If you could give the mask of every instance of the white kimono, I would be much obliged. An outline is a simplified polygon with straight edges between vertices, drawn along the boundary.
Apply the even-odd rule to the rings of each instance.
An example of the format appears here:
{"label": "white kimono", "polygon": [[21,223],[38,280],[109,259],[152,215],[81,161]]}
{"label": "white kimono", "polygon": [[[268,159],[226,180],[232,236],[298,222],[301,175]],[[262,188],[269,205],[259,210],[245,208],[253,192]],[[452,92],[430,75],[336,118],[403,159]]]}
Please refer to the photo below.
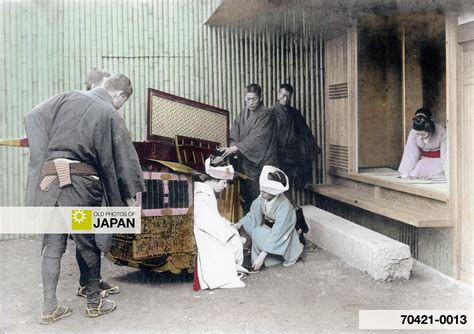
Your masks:
{"label": "white kimono", "polygon": [[[402,176],[418,179],[437,180],[445,180],[448,174],[447,130],[442,126],[437,124],[434,132],[427,141],[421,139],[416,136],[414,130],[410,131],[404,151],[401,163],[398,170]],[[424,157],[422,152],[429,152],[432,151],[439,151],[440,157],[438,158]]]}
{"label": "white kimono", "polygon": [[199,182],[194,182],[194,234],[198,249],[197,268],[199,282],[201,289],[229,288],[244,287],[245,285],[238,276],[238,270],[242,268],[243,256],[243,244],[237,229],[231,226],[231,223],[221,216],[218,211],[216,198],[213,190],[209,185]]}

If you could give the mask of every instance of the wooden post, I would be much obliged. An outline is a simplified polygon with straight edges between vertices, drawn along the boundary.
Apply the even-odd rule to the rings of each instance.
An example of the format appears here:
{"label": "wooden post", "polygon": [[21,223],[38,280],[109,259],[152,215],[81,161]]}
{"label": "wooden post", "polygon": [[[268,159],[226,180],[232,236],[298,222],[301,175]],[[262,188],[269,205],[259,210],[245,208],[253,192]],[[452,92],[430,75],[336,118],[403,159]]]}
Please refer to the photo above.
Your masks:
{"label": "wooden post", "polygon": [[402,116],[403,128],[402,147],[404,147],[407,136],[406,117],[406,52],[405,48],[406,44],[405,37],[405,27],[403,24],[402,29],[401,47],[402,53]]}
{"label": "wooden post", "polygon": [[458,253],[458,270],[457,272],[460,279],[467,282],[474,282],[474,253],[473,249],[474,209],[474,135],[473,131],[474,125],[474,13],[470,13],[466,22],[457,26],[457,41],[460,48],[457,65],[458,69],[457,85],[458,97],[457,120],[458,128],[457,138],[458,138],[459,163],[456,169],[452,174],[456,177],[455,181],[459,187],[458,193],[451,200],[455,199],[454,205],[457,209],[458,215],[455,227],[455,246],[458,245],[457,249]]}
{"label": "wooden post", "polygon": [[458,135],[459,131],[458,126],[458,114],[459,114],[457,102],[457,55],[458,45],[456,40],[457,22],[457,15],[449,12],[446,16],[446,90],[447,94],[446,113],[446,118],[448,133],[449,171],[448,179],[449,183],[449,196],[448,200],[449,218],[455,223],[453,231],[453,276],[459,279],[460,253],[460,246],[459,209],[458,205],[459,201],[459,180],[457,172],[458,170],[458,152],[459,142]]}

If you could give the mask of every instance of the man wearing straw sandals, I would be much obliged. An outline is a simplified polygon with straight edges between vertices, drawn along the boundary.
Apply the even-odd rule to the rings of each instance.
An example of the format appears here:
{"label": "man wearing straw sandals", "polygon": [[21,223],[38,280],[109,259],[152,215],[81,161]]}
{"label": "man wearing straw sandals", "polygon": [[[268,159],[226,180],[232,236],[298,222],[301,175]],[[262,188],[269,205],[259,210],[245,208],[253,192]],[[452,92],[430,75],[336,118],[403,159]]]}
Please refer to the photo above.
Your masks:
{"label": "man wearing straw sandals", "polygon": [[[27,184],[27,205],[51,207],[55,206],[80,207],[101,206],[104,194],[108,205],[115,206],[134,205],[133,197],[138,192],[145,190],[142,171],[128,131],[123,120],[116,111],[126,102],[133,91],[130,80],[125,75],[115,75],[106,81],[103,88],[96,88],[89,91],[72,91],[57,95],[36,106],[25,118],[26,130],[30,145],[30,159]],[[45,234],[43,241],[42,279],[43,283],[44,308],[40,324],[50,324],[72,314],[72,309],[58,304],[56,292],[60,271],[60,263],[67,244],[67,234]],[[101,252],[96,244],[94,234],[73,234],[73,238],[80,254],[86,265],[87,282],[86,293],[87,297],[86,316],[95,317],[112,312],[115,308],[115,302],[102,298],[100,294],[100,260]]]}

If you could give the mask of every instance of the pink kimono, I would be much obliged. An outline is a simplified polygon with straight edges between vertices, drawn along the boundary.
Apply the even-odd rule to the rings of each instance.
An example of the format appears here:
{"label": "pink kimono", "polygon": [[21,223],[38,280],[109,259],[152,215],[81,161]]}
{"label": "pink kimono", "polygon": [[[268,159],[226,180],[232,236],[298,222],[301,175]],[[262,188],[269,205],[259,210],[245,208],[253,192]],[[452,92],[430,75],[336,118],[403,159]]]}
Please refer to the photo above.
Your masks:
{"label": "pink kimono", "polygon": [[446,129],[440,125],[436,124],[435,132],[431,136],[426,143],[423,140],[416,136],[413,130],[410,131],[404,151],[401,163],[398,170],[403,177],[407,177],[419,179],[434,180],[446,180],[447,170],[447,154]]}

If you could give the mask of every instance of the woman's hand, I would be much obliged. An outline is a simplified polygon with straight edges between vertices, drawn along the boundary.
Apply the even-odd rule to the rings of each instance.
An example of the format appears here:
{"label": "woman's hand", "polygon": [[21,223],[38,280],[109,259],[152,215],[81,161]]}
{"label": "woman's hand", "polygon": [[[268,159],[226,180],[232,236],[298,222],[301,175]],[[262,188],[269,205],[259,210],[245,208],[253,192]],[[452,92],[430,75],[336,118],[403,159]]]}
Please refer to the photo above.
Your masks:
{"label": "woman's hand", "polygon": [[240,222],[236,222],[238,223],[234,223],[232,226],[237,229],[240,229],[242,227],[242,223]]}
{"label": "woman's hand", "polygon": [[262,251],[255,261],[254,260],[253,266],[252,266],[254,270],[259,270],[262,266],[267,255],[267,253],[263,251]]}
{"label": "woman's hand", "polygon": [[126,204],[130,207],[136,207],[137,205],[137,204],[134,198],[127,198],[126,200]]}

